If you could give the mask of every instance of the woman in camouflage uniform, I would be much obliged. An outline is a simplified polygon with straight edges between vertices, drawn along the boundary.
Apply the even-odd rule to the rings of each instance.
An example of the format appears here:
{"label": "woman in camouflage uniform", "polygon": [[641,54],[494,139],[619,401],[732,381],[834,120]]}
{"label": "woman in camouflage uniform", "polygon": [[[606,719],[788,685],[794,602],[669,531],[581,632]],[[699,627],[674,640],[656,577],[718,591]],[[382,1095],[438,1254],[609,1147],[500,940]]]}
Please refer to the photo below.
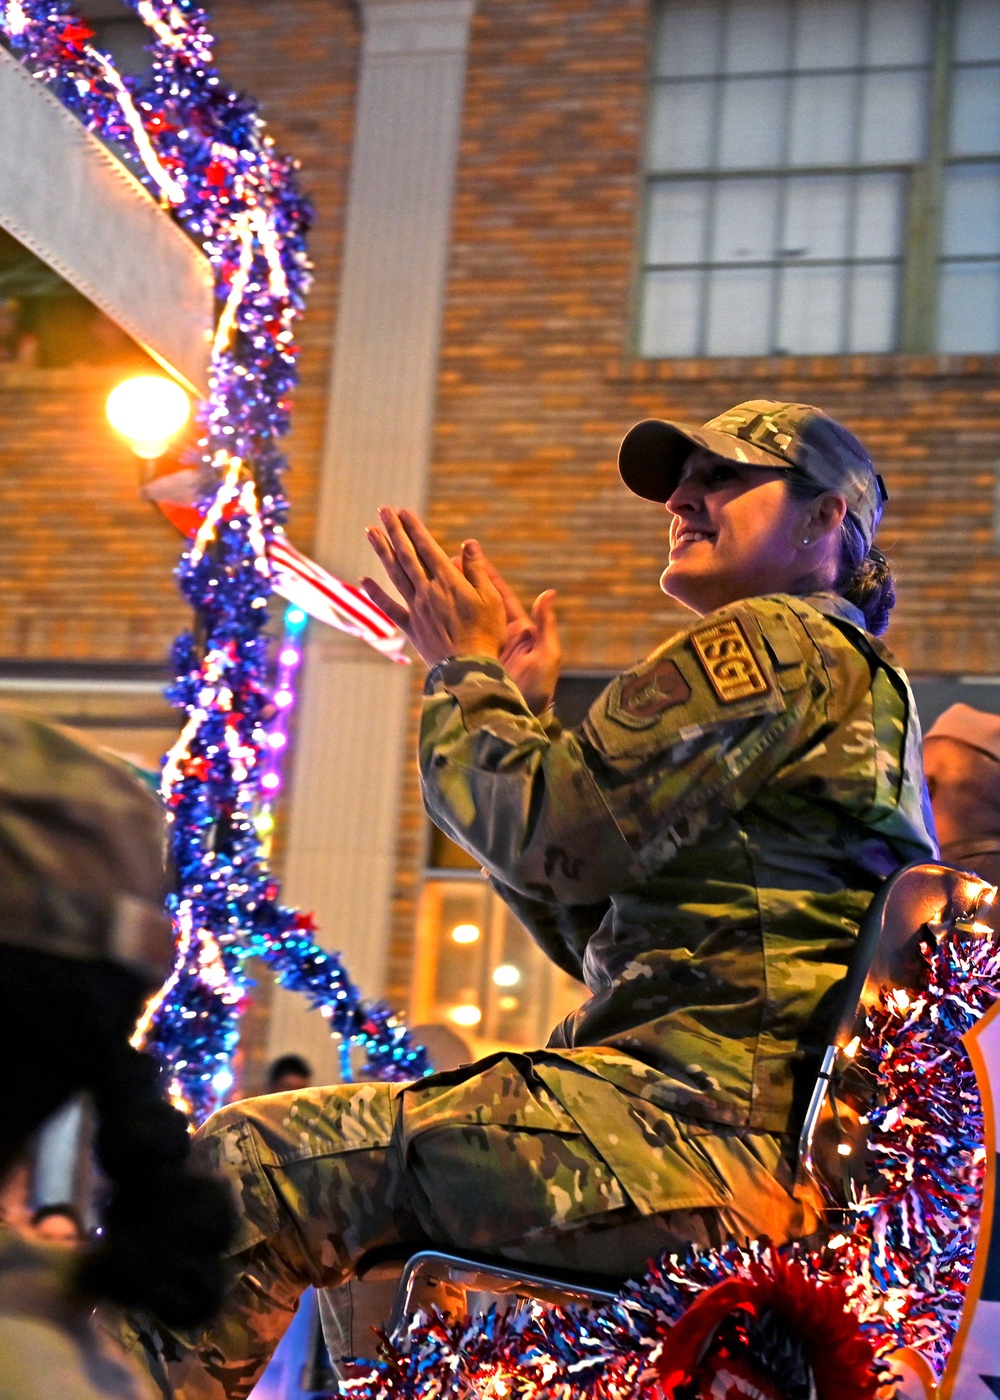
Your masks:
{"label": "woman in camouflage uniform", "polygon": [[935,854],[913,700],[901,669],[873,634],[883,631],[894,596],[886,562],[872,547],[884,493],[863,446],[840,426],[809,405],[745,403],[696,430],[650,421],[628,433],[619,461],[627,486],[671,512],[670,557],[661,585],[698,617],[603,693],[578,731],[561,732],[549,709],[559,664],[550,593],[526,616],[474,542],[453,562],[413,514],[385,509],[369,538],[403,601],[365,585],[429,665],[419,752],[426,805],[435,822],[485,866],[495,887],[549,955],[592,993],[540,1051],[503,1054],[407,1087],[372,1084],[306,1090],[231,1106],[200,1132],[201,1153],[234,1181],[243,1214],[233,1289],[220,1323],[206,1334],[168,1337],[139,1322],[135,1337],[167,1367],[161,1379],[185,1397],[245,1397],[307,1285],[337,1285],[371,1249],[434,1244],[606,1276],[634,1273],[659,1249],[765,1235],[783,1242],[817,1226],[814,1204],[793,1194],[794,1146],[835,996],[863,914],[879,884],[903,863]]}

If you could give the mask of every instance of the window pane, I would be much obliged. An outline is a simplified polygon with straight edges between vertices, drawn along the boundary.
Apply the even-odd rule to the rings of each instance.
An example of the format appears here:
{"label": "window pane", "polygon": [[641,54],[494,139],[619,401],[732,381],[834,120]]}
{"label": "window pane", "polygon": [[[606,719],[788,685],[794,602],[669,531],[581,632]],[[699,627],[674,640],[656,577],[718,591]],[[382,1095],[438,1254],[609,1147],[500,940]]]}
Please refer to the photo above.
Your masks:
{"label": "window pane", "polygon": [[647,239],[646,264],[703,262],[706,256],[705,241],[706,219],[712,187],[708,181],[683,181],[654,184],[650,189],[647,214]]}
{"label": "window pane", "polygon": [[858,80],[853,75],[799,76],[793,80],[790,125],[790,165],[845,165],[851,163],[853,155]]}
{"label": "window pane", "polygon": [[721,6],[718,0],[699,0],[695,5],[689,0],[670,0],[663,6],[655,40],[654,73],[658,75],[677,75],[686,76],[713,73],[719,71],[721,42]]}
{"label": "window pane", "polygon": [[434,952],[424,965],[423,974],[430,977],[427,1000],[431,1003],[433,1019],[453,1023],[456,1029],[473,1029],[479,1025],[483,1009],[482,958],[489,931],[489,888],[481,878],[468,881],[429,882],[425,889],[423,916],[433,929]]}
{"label": "window pane", "polygon": [[786,79],[731,79],[724,82],[723,89],[718,165],[735,169],[773,166],[783,163],[784,112]]}
{"label": "window pane", "polygon": [[769,353],[771,348],[770,324],[773,271],[769,269],[749,269],[717,270],[710,275],[708,302],[708,320],[706,353],[711,356],[724,355],[757,355]]}
{"label": "window pane", "polygon": [[775,255],[780,183],[777,179],[741,179],[722,182],[716,188],[714,231],[711,258],[716,261],[771,260]]}
{"label": "window pane", "polygon": [[779,250],[782,256],[803,259],[826,259],[843,258],[849,255],[850,216],[853,182],[850,176],[800,177],[788,181],[783,232]]}
{"label": "window pane", "polygon": [[897,332],[897,310],[899,271],[896,266],[884,267],[855,267],[850,274],[849,291],[849,329],[846,349],[851,353],[882,353],[891,351],[896,346]]}
{"label": "window pane", "polygon": [[914,162],[924,159],[928,108],[926,97],[928,76],[922,72],[899,72],[895,73],[867,73],[863,79],[860,161],[875,163]]}
{"label": "window pane", "polygon": [[866,51],[866,64],[873,66],[889,66],[926,63],[930,61],[932,36],[930,0],[879,0],[870,7]]}
{"label": "window pane", "polygon": [[856,193],[854,243],[854,255],[860,257],[898,257],[902,254],[906,181],[906,175],[886,173],[857,176]]}
{"label": "window pane", "polygon": [[652,271],[645,274],[641,312],[639,354],[649,357],[693,356],[701,352],[698,344],[701,295],[704,274],[697,272],[676,272]]}
{"label": "window pane", "polygon": [[779,286],[780,290],[778,324],[774,347],[780,352],[834,354],[841,352],[843,347],[843,318],[846,270],[842,267],[822,268],[796,267],[781,270]]}
{"label": "window pane", "polygon": [[942,265],[939,316],[939,349],[943,352],[995,352],[1000,349],[1000,264]]}
{"label": "window pane", "polygon": [[427,880],[422,896],[418,932],[418,955],[415,961],[413,993],[414,1020],[448,1027],[465,1039],[473,1058],[506,1046],[529,1046],[543,1044],[553,1026],[582,1003],[586,993],[580,985],[552,965],[481,877],[466,881]]}
{"label": "window pane", "polygon": [[798,10],[798,16],[794,66],[799,69],[846,67],[858,66],[861,57],[862,11],[860,0],[801,0]]}
{"label": "window pane", "polygon": [[1000,165],[950,168],[945,174],[943,250],[946,255],[1000,254]]}
{"label": "window pane", "polygon": [[959,0],[955,52],[956,59],[960,61],[979,61],[991,59],[1000,59],[1000,7],[995,0]]}
{"label": "window pane", "polygon": [[952,118],[951,123],[951,149],[954,154],[990,154],[1000,151],[1000,68],[956,69],[953,76]]}
{"label": "window pane", "polygon": [[658,84],[654,90],[650,120],[648,165],[651,171],[706,168],[711,165],[712,107],[716,85],[710,81],[672,85]]}
{"label": "window pane", "polygon": [[790,56],[789,50],[791,29],[788,0],[744,0],[730,7],[726,29],[724,67],[725,72],[779,72],[788,68]]}

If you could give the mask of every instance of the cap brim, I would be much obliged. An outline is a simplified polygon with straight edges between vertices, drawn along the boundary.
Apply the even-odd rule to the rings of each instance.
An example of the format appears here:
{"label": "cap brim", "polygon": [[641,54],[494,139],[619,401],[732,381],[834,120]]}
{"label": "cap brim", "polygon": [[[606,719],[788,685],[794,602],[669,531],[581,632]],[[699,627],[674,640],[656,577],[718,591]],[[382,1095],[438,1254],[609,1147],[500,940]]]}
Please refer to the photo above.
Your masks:
{"label": "cap brim", "polygon": [[793,470],[793,464],[775,454],[712,428],[688,427],[659,420],[644,420],[628,431],[620,447],[618,459],[619,472],[626,486],[640,497],[660,503],[666,502],[677,486],[685,461],[695,449],[701,447],[726,460],[776,469]]}

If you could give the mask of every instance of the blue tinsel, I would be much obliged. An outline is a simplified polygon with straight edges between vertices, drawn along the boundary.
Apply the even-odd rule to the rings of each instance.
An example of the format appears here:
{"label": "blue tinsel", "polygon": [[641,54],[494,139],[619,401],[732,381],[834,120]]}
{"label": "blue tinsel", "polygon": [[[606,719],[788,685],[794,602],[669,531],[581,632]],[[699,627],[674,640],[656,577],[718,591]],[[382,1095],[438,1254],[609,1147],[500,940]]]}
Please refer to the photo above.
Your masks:
{"label": "blue tinsel", "polygon": [[[254,820],[263,803],[258,781],[272,704],[268,685],[266,624],[272,584],[258,548],[287,518],[280,439],[289,427],[289,398],[296,381],[295,318],[303,307],[310,276],[305,240],[310,212],[296,185],[293,163],[276,152],[252,103],[226,86],[215,70],[206,13],[188,0],[128,0],[150,26],[151,69],[142,78],[123,78],[124,102],[110,62],[90,45],[94,35],[63,0],[0,0],[0,30],[30,72],[48,85],[88,128],[115,144],[154,193],[167,191],[174,215],[206,252],[215,271],[218,301],[225,307],[237,277],[244,280],[228,341],[217,344],[211,371],[211,393],[198,414],[202,432],[194,457],[204,473],[206,509],[238,457],[240,495],[221,516],[211,537],[184,554],[178,569],[179,587],[197,615],[196,633],[178,637],[173,657],[177,678],[168,695],[189,716],[204,715],[164,775],[170,817],[179,956],[168,990],[145,1029],[145,1044],[168,1066],[173,1099],[199,1122],[226,1097],[247,988],[246,959],[260,957],[283,986],[301,993],[328,1018],[331,1031],[360,1044],[365,1051],[364,1078],[404,1080],[427,1072],[426,1058],[386,1006],[366,1006],[338,958],[315,943],[309,918],[282,904]],[[130,97],[159,165],[144,162],[125,108]],[[249,236],[250,260],[245,215],[258,219]]]}

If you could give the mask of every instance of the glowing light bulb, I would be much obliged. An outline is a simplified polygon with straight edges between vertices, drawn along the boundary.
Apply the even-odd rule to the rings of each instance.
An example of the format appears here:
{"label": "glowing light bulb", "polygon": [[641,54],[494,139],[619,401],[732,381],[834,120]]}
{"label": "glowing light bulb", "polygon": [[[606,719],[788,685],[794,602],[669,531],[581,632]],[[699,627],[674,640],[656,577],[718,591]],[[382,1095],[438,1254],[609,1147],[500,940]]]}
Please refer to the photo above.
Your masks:
{"label": "glowing light bulb", "polygon": [[285,648],[280,654],[280,661],[283,666],[291,668],[297,665],[300,659],[300,653],[293,648]]}
{"label": "glowing light bulb", "polygon": [[275,772],[270,772],[265,774],[261,780],[261,786],[270,791],[276,791],[280,785],[280,778]]}
{"label": "glowing light bulb", "polygon": [[216,1094],[221,1095],[227,1092],[232,1086],[234,1082],[234,1078],[231,1072],[227,1069],[223,1068],[216,1072],[212,1077],[211,1083]]}
{"label": "glowing light bulb", "polygon": [[281,689],[274,694],[274,703],[278,708],[283,709],[290,707],[293,704],[294,698],[291,692],[286,689]]}
{"label": "glowing light bulb", "polygon": [[128,443],[138,457],[151,461],[161,456],[169,443],[185,425],[190,415],[191,407],[188,395],[175,381],[156,375],[138,375],[123,381],[112,390],[107,400],[106,411],[111,425]]}
{"label": "glowing light bulb", "polygon": [[288,627],[295,628],[302,626],[306,620],[306,614],[301,608],[293,607],[287,610],[285,616],[285,622]]}
{"label": "glowing light bulb", "polygon": [[480,928],[473,923],[463,923],[455,926],[451,932],[451,939],[458,944],[473,944],[480,938]]}
{"label": "glowing light bulb", "polygon": [[268,736],[268,743],[271,748],[275,750],[279,750],[285,747],[288,741],[286,735],[280,731],[275,731]]}
{"label": "glowing light bulb", "polygon": [[512,964],[502,964],[495,968],[492,975],[492,980],[497,987],[513,987],[520,981],[520,970]]}
{"label": "glowing light bulb", "polygon": [[837,1150],[838,1154],[846,1157],[847,1156],[851,1155],[851,1148],[850,1144],[843,1142],[838,1144]]}
{"label": "glowing light bulb", "polygon": [[468,1003],[452,1007],[448,1013],[451,1020],[457,1025],[464,1027],[471,1027],[477,1025],[482,1020],[482,1012],[478,1006]]}

